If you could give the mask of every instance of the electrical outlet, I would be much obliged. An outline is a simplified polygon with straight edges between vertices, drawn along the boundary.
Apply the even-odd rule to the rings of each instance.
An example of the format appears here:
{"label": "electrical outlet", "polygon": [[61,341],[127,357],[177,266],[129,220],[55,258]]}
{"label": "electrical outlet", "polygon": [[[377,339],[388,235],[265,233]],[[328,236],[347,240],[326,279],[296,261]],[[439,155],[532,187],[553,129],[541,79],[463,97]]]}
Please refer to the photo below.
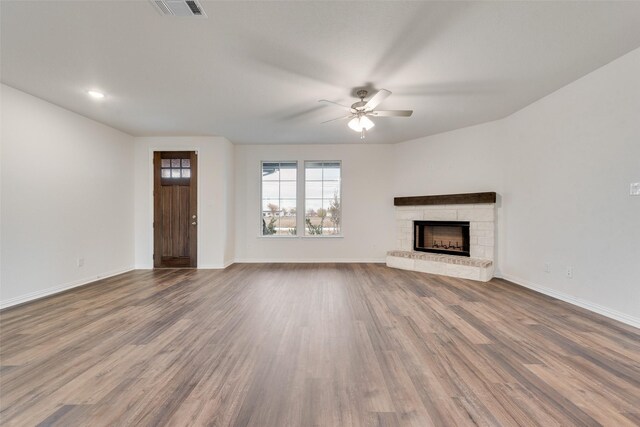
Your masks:
{"label": "electrical outlet", "polygon": [[549,273],[551,273],[551,264],[549,263],[545,263],[544,266],[544,272]]}
{"label": "electrical outlet", "polygon": [[567,266],[566,271],[566,277],[571,279],[572,277],[573,279],[573,270],[571,266]]}
{"label": "electrical outlet", "polygon": [[635,182],[637,183],[631,183],[630,186],[630,195],[633,196],[640,196],[640,182]]}
{"label": "electrical outlet", "polygon": [[84,258],[82,257],[78,257],[77,260],[77,267],[83,267],[84,265]]}

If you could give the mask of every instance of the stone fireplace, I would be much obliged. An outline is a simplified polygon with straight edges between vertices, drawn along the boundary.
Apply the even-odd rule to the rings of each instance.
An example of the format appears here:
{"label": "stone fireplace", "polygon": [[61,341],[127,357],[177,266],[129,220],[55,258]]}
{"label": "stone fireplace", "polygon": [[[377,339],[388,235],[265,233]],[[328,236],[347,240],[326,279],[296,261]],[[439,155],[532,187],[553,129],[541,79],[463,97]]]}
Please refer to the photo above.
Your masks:
{"label": "stone fireplace", "polygon": [[495,209],[496,193],[480,193],[409,197],[399,197],[394,200],[396,208],[396,249],[387,253],[387,265],[391,267],[483,281],[491,280],[494,271],[495,231],[496,214]]}

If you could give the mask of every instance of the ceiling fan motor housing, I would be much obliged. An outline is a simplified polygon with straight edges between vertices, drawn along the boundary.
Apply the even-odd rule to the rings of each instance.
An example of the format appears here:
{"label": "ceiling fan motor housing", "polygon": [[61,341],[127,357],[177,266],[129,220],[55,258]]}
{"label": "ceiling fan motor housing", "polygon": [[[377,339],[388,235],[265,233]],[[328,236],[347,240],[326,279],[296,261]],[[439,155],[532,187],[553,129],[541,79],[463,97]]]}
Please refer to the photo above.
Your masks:
{"label": "ceiling fan motor housing", "polygon": [[368,92],[367,90],[361,89],[356,92],[356,95],[362,100],[367,96]]}
{"label": "ceiling fan motor housing", "polygon": [[351,105],[351,111],[352,113],[356,113],[363,110],[365,105],[366,105],[366,102],[361,100]]}

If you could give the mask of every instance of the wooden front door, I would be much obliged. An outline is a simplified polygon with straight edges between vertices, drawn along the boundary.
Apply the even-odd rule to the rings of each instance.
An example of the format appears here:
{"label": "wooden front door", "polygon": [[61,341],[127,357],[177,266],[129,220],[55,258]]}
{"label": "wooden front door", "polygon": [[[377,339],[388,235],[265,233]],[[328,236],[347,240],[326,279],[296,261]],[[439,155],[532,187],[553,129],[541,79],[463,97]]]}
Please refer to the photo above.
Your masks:
{"label": "wooden front door", "polygon": [[197,157],[195,152],[184,152],[171,151],[167,152],[154,152],[154,268],[162,268],[197,267]]}

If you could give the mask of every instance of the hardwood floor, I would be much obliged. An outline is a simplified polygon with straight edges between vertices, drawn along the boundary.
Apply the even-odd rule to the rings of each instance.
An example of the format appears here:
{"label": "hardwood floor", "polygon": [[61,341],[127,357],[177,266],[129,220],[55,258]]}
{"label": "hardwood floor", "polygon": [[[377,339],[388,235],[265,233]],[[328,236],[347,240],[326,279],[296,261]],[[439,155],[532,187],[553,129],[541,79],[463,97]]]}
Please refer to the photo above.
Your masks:
{"label": "hardwood floor", "polygon": [[191,270],[135,271],[39,301],[1,312],[0,422],[4,425],[104,426],[108,425],[331,426],[394,426],[465,425],[545,426],[640,425],[640,331],[498,279],[484,283],[391,269],[379,264],[237,264],[223,271]]}

